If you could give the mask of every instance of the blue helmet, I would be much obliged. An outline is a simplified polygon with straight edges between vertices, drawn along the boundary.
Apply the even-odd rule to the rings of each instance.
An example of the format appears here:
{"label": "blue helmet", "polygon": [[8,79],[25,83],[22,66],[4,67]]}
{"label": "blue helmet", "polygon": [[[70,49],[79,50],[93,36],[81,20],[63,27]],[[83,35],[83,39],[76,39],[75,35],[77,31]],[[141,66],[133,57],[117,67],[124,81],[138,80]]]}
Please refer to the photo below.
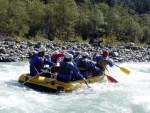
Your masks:
{"label": "blue helmet", "polygon": [[73,50],[69,50],[71,51],[67,52],[73,55],[75,55],[75,51]]}

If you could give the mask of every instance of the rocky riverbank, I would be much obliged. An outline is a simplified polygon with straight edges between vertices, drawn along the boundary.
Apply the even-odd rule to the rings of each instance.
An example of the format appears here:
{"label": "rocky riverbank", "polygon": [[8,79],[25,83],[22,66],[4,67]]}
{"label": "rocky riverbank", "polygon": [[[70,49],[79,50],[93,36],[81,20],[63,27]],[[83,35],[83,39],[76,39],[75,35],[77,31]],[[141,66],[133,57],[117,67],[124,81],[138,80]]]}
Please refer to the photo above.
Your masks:
{"label": "rocky riverbank", "polygon": [[58,50],[62,51],[64,50],[87,51],[92,56],[95,51],[98,51],[100,55],[103,49],[108,49],[110,52],[110,58],[111,58],[116,62],[131,62],[129,61],[136,62],[150,62],[150,46],[134,46],[133,44],[125,45],[118,45],[115,47],[110,46],[112,45],[104,45],[95,43],[91,44],[87,43],[67,42],[64,42],[66,43],[60,45],[55,42],[49,41],[41,43],[41,42],[20,41],[19,41],[0,41],[0,62],[11,62],[22,61],[30,59],[33,54],[37,52],[39,47],[42,45],[46,47],[47,49],[47,54],[49,54],[51,55],[53,51]]}

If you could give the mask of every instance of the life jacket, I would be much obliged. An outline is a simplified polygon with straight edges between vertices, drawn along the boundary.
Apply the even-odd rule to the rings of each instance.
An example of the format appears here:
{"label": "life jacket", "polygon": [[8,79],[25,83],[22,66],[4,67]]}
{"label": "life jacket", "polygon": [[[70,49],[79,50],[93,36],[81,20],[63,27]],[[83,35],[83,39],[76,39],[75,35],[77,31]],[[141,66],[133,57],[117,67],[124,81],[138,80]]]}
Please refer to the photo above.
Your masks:
{"label": "life jacket", "polygon": [[77,66],[79,70],[88,70],[88,66],[87,63],[88,59],[82,59],[84,60],[80,60],[78,65]]}
{"label": "life jacket", "polygon": [[59,68],[59,72],[65,74],[71,74],[71,69],[68,68],[68,63],[64,62],[61,62],[61,64]]}
{"label": "life jacket", "polygon": [[106,59],[105,59],[101,57],[100,59],[101,60],[97,62],[96,65],[98,67],[101,69],[106,69],[107,63]]}
{"label": "life jacket", "polygon": [[37,66],[38,69],[42,69],[44,66],[44,60],[45,58],[44,57],[40,57],[40,61],[39,59]]}

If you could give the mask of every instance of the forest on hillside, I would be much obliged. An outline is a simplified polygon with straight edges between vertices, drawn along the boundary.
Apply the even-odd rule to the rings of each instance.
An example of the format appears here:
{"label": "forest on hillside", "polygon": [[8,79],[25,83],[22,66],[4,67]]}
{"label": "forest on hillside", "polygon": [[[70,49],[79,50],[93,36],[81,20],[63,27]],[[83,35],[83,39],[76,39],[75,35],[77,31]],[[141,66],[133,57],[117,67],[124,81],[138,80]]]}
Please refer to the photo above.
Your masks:
{"label": "forest on hillside", "polygon": [[150,44],[150,0],[0,0],[0,35],[6,35],[10,37],[24,37],[27,39],[42,37],[50,40],[54,40],[56,39],[66,41],[74,39],[79,38],[84,40],[89,39],[97,40],[102,39],[109,43],[122,42],[127,42],[131,41],[132,42],[139,43]]}

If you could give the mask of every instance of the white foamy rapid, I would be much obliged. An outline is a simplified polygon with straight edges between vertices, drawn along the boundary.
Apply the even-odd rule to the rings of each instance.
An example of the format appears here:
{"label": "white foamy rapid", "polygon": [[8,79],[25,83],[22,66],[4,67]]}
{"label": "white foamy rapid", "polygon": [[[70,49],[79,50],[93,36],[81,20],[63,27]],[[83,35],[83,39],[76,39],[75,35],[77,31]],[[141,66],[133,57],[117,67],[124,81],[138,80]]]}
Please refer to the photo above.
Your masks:
{"label": "white foamy rapid", "polygon": [[88,89],[86,86],[81,89],[68,93],[63,93],[57,94],[47,93],[35,91],[22,85],[18,81],[18,77],[23,73],[29,72],[29,62],[14,62],[12,63],[0,63],[0,90],[1,88],[0,95],[0,113],[150,113],[150,63],[126,63],[118,64],[119,66],[124,67],[131,71],[131,75],[127,75],[123,72],[117,67],[109,68],[110,73],[108,74],[120,82],[115,84],[106,81],[90,84],[88,84],[92,87]]}

